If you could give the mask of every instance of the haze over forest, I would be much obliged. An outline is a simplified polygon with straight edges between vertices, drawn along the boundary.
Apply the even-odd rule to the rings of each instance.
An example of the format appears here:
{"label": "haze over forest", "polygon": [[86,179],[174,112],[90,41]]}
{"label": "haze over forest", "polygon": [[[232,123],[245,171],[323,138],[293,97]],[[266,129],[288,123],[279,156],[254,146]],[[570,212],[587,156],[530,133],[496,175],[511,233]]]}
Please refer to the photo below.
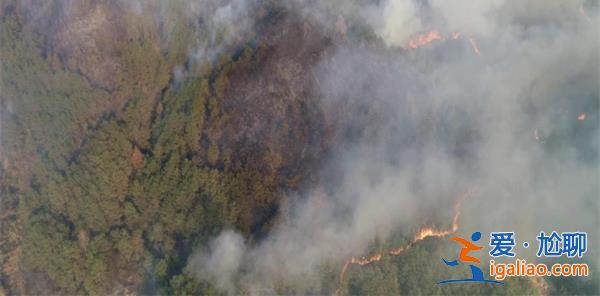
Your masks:
{"label": "haze over forest", "polygon": [[[227,295],[392,295],[471,294],[600,295],[599,258],[600,193],[599,180],[600,40],[599,3],[593,0],[334,0],[330,1],[274,0],[0,0],[0,295],[160,294]],[[560,258],[561,262],[588,262],[590,277],[507,278],[504,285],[435,285],[440,280],[469,276],[469,269],[448,268],[440,259],[454,257],[458,250],[447,237],[482,231],[485,245],[491,231],[515,231],[518,240],[533,243],[538,232],[587,231],[589,249],[581,259]],[[518,257],[534,262],[555,262],[534,256],[536,249],[516,246]]]}

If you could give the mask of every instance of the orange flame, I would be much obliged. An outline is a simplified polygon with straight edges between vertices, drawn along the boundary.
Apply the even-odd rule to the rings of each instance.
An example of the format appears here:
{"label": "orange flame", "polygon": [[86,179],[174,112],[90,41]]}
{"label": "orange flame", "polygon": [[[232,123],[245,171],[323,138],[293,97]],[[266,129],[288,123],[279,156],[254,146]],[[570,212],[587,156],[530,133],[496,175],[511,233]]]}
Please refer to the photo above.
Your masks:
{"label": "orange flame", "polygon": [[415,49],[422,46],[430,43],[435,40],[443,40],[445,39],[438,31],[434,30],[423,34],[422,34],[409,41],[408,46],[410,48]]}
{"label": "orange flame", "polygon": [[587,116],[586,113],[581,113],[577,118],[577,120],[582,121],[584,121],[585,120]]}
{"label": "orange flame", "polygon": [[[446,37],[437,30],[433,30],[426,33],[421,34],[410,40],[407,45],[408,48],[415,49],[427,45],[436,40],[443,41],[448,39],[448,37]],[[477,44],[472,37],[467,37],[474,52],[478,55],[481,55]],[[449,39],[454,40],[461,38],[462,36],[460,32],[451,32]]]}
{"label": "orange flame", "polygon": [[[391,256],[397,256],[409,249],[412,245],[429,237],[444,237],[457,231],[459,227],[458,223],[460,214],[460,210],[462,203],[466,197],[472,194],[472,189],[468,189],[465,193],[460,195],[454,205],[454,214],[451,228],[443,230],[428,226],[422,227],[408,244],[392,249],[387,254]],[[360,266],[364,266],[381,260],[386,253],[384,252],[377,253],[367,258],[363,257],[359,259],[352,257],[345,262],[341,270],[339,277],[339,285],[335,292],[336,295],[339,295],[345,274],[349,266],[354,264]]]}

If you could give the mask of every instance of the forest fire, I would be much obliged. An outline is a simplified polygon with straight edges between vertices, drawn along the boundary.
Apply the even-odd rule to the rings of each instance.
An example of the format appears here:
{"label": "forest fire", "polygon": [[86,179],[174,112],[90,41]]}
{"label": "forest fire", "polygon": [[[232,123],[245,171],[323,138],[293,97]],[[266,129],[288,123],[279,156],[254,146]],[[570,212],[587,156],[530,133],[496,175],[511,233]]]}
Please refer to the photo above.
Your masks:
{"label": "forest fire", "polygon": [[441,35],[439,31],[434,30],[423,34],[422,34],[409,41],[408,46],[410,48],[415,49],[422,46],[430,43],[435,40],[444,40],[445,38]]}
{"label": "forest fire", "polygon": [[412,295],[529,294],[600,295],[600,280],[596,268],[600,186],[598,154],[600,79],[600,17],[599,0],[456,1],[420,0],[301,1],[227,0],[130,1],[0,0],[0,295],[267,294]]}
{"label": "forest fire", "polygon": [[[387,252],[388,256],[397,256],[409,249],[412,245],[429,237],[443,237],[458,231],[458,222],[460,214],[460,209],[464,199],[473,193],[473,189],[469,189],[464,193],[459,196],[454,205],[454,213],[451,227],[448,229],[439,229],[429,226],[422,227],[408,244],[392,249]],[[383,251],[368,257],[363,257],[359,259],[354,257],[347,260],[344,264],[340,272],[338,288],[336,289],[335,294],[339,295],[342,283],[346,272],[350,265],[364,266],[381,260],[386,253]]]}
{"label": "forest fire", "polygon": [[473,192],[470,190],[460,196],[456,202],[454,206],[454,214],[452,223],[451,228],[443,230],[437,229],[433,227],[424,227],[419,230],[411,242],[407,245],[399,247],[395,249],[390,250],[389,254],[396,256],[403,252],[409,248],[414,244],[429,237],[442,237],[453,233],[458,230],[458,222],[460,214],[460,208],[465,198]]}
{"label": "forest fire", "polygon": [[[437,40],[442,41],[450,39],[451,40],[456,40],[462,37],[462,34],[459,32],[452,32],[449,38],[445,36],[435,29],[426,33],[421,34],[410,40],[407,45],[408,48],[415,49],[426,45],[432,42]],[[480,55],[480,51],[478,45],[472,37],[467,37],[472,48],[474,52],[478,55]]]}

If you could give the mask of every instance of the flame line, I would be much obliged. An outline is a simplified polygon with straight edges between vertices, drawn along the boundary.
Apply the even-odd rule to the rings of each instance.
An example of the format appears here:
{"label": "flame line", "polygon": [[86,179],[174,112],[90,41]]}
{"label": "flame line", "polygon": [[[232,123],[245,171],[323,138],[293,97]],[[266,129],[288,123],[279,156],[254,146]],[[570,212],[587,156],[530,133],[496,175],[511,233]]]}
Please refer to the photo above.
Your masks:
{"label": "flame line", "polygon": [[338,287],[333,295],[339,295],[341,290],[342,285],[347,269],[352,265],[364,266],[381,260],[386,254],[390,256],[397,256],[412,247],[416,243],[429,237],[444,237],[457,231],[459,227],[458,224],[460,213],[460,209],[464,199],[472,194],[473,189],[469,189],[464,193],[460,195],[454,205],[454,214],[451,228],[444,230],[437,229],[433,227],[427,226],[422,227],[408,244],[392,249],[387,252],[376,253],[367,258],[363,256],[360,258],[352,257],[345,262],[340,271]]}
{"label": "flame line", "polygon": [[[456,40],[462,37],[462,34],[459,32],[452,32],[448,38],[436,30],[434,30],[415,36],[414,38],[409,40],[406,46],[411,49],[415,49],[426,45],[436,40],[443,41],[450,39],[452,40]],[[476,42],[472,37],[466,36],[474,52],[479,56],[481,55],[479,48]]]}

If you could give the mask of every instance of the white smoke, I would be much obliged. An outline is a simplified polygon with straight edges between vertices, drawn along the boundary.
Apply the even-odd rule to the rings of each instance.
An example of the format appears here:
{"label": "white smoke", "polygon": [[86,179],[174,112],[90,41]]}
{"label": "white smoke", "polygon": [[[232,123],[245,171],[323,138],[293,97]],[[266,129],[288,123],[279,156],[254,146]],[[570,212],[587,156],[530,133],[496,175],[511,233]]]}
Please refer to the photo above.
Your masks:
{"label": "white smoke", "polygon": [[202,0],[189,1],[188,18],[198,24],[197,32],[200,32],[198,47],[192,50],[190,53],[191,58],[196,61],[201,61],[206,59],[210,60],[226,46],[229,46],[234,41],[242,38],[246,34],[252,30],[254,20],[249,14],[253,11],[252,6],[254,2],[251,0],[232,0],[224,1]]}
{"label": "white smoke", "polygon": [[[520,236],[533,238],[539,230],[589,231],[590,245],[597,244],[598,206],[598,117],[599,73],[598,18],[595,10],[588,11],[589,19],[579,14],[580,3],[573,1],[487,1],[431,1],[426,9],[411,1],[391,0],[365,7],[370,18],[379,11],[380,21],[369,22],[390,48],[384,49],[376,45],[357,48],[341,44],[333,55],[314,68],[325,114],[340,121],[338,128],[355,131],[352,137],[342,136],[334,158],[324,165],[323,174],[336,181],[313,190],[305,197],[291,197],[290,212],[267,239],[239,254],[240,247],[220,266],[223,253],[218,248],[201,255],[211,268],[204,270],[220,280],[219,285],[232,289],[236,287],[260,293],[273,288],[277,281],[302,277],[308,282],[323,262],[340,262],[351,255],[363,254],[376,238],[387,240],[396,231],[409,235],[420,223],[440,221],[424,221],[435,207],[450,210],[457,193],[469,187],[477,187],[477,193],[464,207],[460,225],[463,231],[519,231]],[[444,25],[443,30],[463,32],[473,37],[481,48],[481,56],[474,54],[466,39],[433,45],[409,52],[396,52],[393,47],[405,44],[410,36],[432,25]],[[583,123],[576,120],[580,111],[591,115]],[[346,3],[340,11],[352,11],[354,6]],[[535,129],[544,135],[543,139],[534,139]],[[215,240],[219,242],[232,235],[228,232]],[[310,13],[310,7],[302,6],[302,14]],[[350,106],[364,106],[368,111]]]}
{"label": "white smoke", "polygon": [[191,257],[189,261],[187,269],[193,274],[200,277],[210,275],[218,288],[232,292],[230,283],[233,281],[240,268],[242,257],[246,250],[243,238],[237,233],[230,231],[223,231],[211,244],[208,253],[212,254],[209,256],[202,254],[198,254]]}
{"label": "white smoke", "polygon": [[376,31],[385,41],[389,46],[405,46],[408,42],[409,38],[423,30],[423,26],[418,11],[417,4],[411,0],[388,0],[381,9],[383,23]]}

